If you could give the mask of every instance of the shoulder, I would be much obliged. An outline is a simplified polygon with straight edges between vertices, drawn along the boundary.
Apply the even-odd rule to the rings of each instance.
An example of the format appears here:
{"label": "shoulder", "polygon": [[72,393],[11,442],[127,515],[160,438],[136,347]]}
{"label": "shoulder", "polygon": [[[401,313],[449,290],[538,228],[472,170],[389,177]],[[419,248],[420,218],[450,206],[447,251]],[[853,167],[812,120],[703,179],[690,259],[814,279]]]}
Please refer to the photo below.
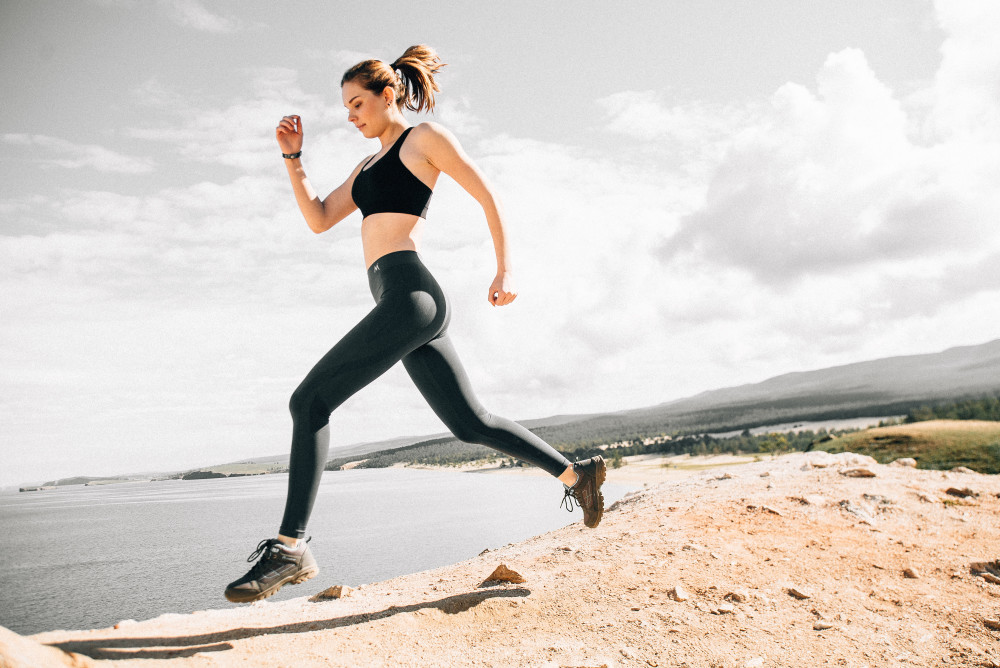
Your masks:
{"label": "shoulder", "polygon": [[439,123],[427,121],[414,126],[411,132],[414,143],[427,158],[432,162],[436,160],[465,154],[458,139],[449,130]]}
{"label": "shoulder", "polygon": [[416,143],[428,145],[441,144],[448,144],[457,147],[459,143],[455,135],[438,122],[427,121],[412,127],[411,136]]}

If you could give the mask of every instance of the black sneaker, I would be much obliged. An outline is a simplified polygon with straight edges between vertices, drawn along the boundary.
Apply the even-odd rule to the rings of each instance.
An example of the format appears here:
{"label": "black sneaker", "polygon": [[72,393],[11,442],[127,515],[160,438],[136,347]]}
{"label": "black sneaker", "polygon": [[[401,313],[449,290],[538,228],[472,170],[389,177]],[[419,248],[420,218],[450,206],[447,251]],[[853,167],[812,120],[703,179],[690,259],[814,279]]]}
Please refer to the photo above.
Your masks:
{"label": "black sneaker", "polygon": [[228,585],[225,591],[225,598],[232,602],[251,602],[268,598],[286,584],[298,584],[316,576],[319,570],[315,560],[307,544],[310,539],[300,541],[296,548],[289,548],[275,538],[263,540],[246,561],[252,562],[260,555],[259,560],[246,575]]}
{"label": "black sneaker", "polygon": [[584,522],[587,527],[594,528],[600,523],[604,508],[604,499],[600,489],[606,477],[606,466],[602,456],[596,456],[586,460],[574,463],[573,467],[578,476],[578,480],[573,486],[565,489],[562,505],[572,512],[574,503],[584,511]]}

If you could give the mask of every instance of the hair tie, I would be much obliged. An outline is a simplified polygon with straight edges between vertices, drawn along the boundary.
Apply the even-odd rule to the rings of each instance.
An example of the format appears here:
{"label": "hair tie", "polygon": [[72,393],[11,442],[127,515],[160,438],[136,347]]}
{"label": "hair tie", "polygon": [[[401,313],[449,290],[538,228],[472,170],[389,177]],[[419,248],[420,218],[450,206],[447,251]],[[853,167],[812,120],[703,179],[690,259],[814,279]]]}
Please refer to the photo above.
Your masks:
{"label": "hair tie", "polygon": [[397,79],[401,82],[402,82],[403,78],[402,71],[398,68],[394,68],[394,72]]}

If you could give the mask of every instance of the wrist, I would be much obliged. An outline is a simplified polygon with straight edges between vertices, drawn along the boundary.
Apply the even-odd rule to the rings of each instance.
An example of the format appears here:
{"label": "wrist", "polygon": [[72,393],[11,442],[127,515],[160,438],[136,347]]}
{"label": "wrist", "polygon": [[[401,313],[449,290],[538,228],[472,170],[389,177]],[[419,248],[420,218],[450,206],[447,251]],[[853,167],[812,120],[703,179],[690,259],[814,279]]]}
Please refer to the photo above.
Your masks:
{"label": "wrist", "polygon": [[302,153],[301,149],[297,152],[293,153],[282,153],[282,157],[288,160],[301,158]]}

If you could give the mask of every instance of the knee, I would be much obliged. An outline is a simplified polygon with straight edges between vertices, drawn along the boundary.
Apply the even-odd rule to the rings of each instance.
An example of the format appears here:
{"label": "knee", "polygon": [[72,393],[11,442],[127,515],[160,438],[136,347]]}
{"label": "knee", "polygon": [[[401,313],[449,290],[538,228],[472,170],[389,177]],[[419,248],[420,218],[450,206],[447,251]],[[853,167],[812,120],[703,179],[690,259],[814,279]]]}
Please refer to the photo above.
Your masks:
{"label": "knee", "polygon": [[289,401],[289,409],[294,423],[308,425],[312,431],[317,431],[328,423],[330,413],[314,390],[305,384],[302,384],[293,392]]}
{"label": "knee", "polygon": [[453,420],[447,425],[454,436],[461,441],[468,443],[482,445],[489,445],[491,439],[489,438],[490,430],[487,420],[481,415],[475,413],[471,413],[459,419]]}

